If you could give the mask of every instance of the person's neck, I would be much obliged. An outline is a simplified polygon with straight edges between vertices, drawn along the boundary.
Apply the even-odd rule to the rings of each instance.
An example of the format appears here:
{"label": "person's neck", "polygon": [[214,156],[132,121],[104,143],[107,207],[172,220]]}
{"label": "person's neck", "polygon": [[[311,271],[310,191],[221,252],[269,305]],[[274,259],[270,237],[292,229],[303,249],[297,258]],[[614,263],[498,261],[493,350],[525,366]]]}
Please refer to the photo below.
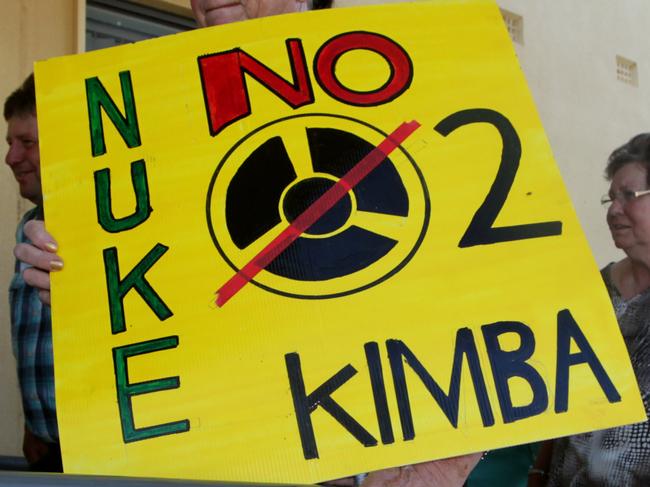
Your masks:
{"label": "person's neck", "polygon": [[31,203],[38,207],[43,207],[43,199],[42,195],[38,197],[28,198],[28,199]]}
{"label": "person's neck", "polygon": [[623,298],[628,299],[640,294],[650,288],[650,260],[646,261],[641,259],[635,259],[628,257],[619,262],[617,280],[617,286]]}

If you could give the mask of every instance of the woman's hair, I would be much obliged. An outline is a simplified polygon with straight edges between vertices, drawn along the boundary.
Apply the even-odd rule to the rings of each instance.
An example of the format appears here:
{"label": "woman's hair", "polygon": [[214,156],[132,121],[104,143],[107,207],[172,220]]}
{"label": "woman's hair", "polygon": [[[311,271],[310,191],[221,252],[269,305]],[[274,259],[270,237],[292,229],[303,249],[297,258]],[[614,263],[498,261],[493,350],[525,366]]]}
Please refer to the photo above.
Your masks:
{"label": "woman's hair", "polygon": [[642,133],[635,136],[626,143],[613,151],[609,157],[605,171],[606,179],[611,180],[616,172],[626,165],[632,163],[638,163],[646,169],[647,184],[650,186],[650,133]]}
{"label": "woman's hair", "polygon": [[321,9],[330,8],[332,4],[333,0],[313,0],[313,9]]}

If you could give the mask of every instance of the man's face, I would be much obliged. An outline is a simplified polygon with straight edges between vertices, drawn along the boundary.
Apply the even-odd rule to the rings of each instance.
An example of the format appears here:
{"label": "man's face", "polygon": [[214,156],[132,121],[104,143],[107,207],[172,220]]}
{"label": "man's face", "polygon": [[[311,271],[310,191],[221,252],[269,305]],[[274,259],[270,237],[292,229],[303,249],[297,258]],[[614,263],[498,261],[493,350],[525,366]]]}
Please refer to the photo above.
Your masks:
{"label": "man's face", "polygon": [[35,115],[31,114],[15,115],[9,119],[6,139],[9,146],[5,159],[6,164],[10,167],[19,185],[21,196],[38,205],[42,204],[42,196],[40,172],[40,161],[37,120]]}
{"label": "man's face", "polygon": [[306,0],[191,0],[191,6],[198,24],[202,27],[220,25],[255,18],[286,13],[297,12],[306,6]]}

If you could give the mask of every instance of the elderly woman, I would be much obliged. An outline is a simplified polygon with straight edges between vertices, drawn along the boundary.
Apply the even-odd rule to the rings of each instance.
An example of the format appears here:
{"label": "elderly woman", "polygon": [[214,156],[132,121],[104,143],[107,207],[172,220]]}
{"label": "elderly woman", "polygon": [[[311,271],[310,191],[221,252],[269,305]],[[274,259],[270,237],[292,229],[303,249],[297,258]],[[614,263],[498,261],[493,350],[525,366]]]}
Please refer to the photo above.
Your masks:
{"label": "elderly woman", "polygon": [[[623,250],[627,256],[618,262],[611,263],[602,270],[602,276],[609,293],[631,360],[647,412],[650,408],[650,188],[650,132],[636,136],[611,154],[606,167],[606,177],[611,182],[609,192],[601,201],[607,208],[607,221],[615,246]],[[650,423],[646,422],[559,439],[544,446],[535,468],[531,470],[530,486],[650,486]],[[543,479],[548,470],[547,484]]]}
{"label": "elderly woman", "polygon": [[[192,9],[198,24],[202,27],[213,26],[260,17],[331,7],[334,0],[190,0]],[[364,487],[394,486],[398,487],[461,487],[473,467],[480,458],[480,453],[450,459],[373,472],[363,482]],[[30,285],[39,289],[39,295],[44,303],[50,304],[50,285],[49,272],[63,270],[63,262],[56,253],[58,249],[55,240],[46,232],[42,221],[30,221],[25,227],[25,234],[33,244],[22,243],[17,245],[14,252],[18,259],[32,266],[24,272],[24,279]],[[331,483],[335,485],[350,485],[352,481],[344,480]]]}

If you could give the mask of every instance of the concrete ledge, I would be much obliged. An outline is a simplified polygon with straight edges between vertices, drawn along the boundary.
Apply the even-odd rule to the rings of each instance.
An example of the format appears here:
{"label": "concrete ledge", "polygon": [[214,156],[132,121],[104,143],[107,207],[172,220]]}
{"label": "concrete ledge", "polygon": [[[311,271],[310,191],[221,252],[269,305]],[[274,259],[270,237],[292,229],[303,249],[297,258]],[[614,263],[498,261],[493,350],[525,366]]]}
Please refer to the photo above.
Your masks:
{"label": "concrete ledge", "polygon": [[152,487],[156,486],[167,487],[245,487],[300,487],[295,484],[264,484],[260,483],[254,484],[249,483],[178,480],[137,478],[129,477],[97,476],[35,473],[29,472],[9,472],[0,471],[0,487],[49,487],[53,486],[62,487],[106,487],[110,486],[123,487]]}

